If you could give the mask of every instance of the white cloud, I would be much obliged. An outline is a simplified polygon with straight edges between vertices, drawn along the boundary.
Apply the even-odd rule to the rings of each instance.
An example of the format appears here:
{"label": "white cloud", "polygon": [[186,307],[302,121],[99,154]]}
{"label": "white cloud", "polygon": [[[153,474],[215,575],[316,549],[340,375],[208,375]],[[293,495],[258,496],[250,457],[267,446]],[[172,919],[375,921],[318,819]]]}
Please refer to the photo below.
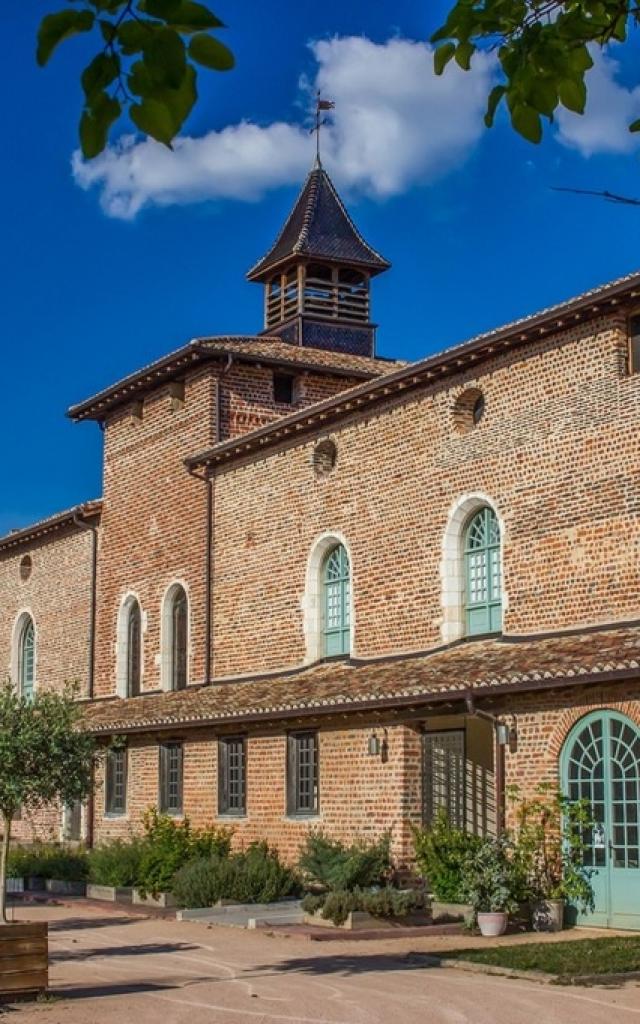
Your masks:
{"label": "white cloud", "polygon": [[557,118],[559,129],[556,137],[563,145],[577,150],[585,157],[604,153],[625,154],[634,151],[640,143],[638,135],[628,132],[628,125],[640,115],[640,85],[630,90],[616,80],[620,69],[618,62],[597,50],[593,52],[594,66],[587,74],[586,79],[588,97],[584,115],[575,114],[559,107]]}
{"label": "white cloud", "polygon": [[[482,117],[494,67],[493,58],[478,53],[471,73],[450,65],[443,77],[434,76],[432,51],[428,44],[397,38],[379,45],[364,37],[340,37],[311,44],[318,68],[313,86],[337,103],[330,122],[324,131],[323,160],[339,187],[380,197],[401,193],[415,183],[432,181],[465,160],[484,131]],[[311,165],[314,144],[305,126],[280,122],[261,126],[245,121],[198,138],[182,137],[175,141],[173,152],[150,140],[139,141],[128,135],[91,162],[84,162],[77,152],[73,157],[73,175],[82,189],[99,188],[102,207],[110,216],[131,220],[144,206],[189,203],[206,199],[256,200],[271,188],[299,182]]]}

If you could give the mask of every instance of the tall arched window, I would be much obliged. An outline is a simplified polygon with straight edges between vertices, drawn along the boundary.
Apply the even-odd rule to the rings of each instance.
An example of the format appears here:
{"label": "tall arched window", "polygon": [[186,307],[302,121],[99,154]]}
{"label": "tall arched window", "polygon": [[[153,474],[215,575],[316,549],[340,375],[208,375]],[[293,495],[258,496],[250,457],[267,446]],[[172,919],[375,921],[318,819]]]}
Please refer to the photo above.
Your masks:
{"label": "tall arched window", "polygon": [[502,626],[502,583],[500,529],[496,513],[488,506],[483,506],[471,516],[464,532],[464,602],[466,633],[472,635],[500,632]]}
{"label": "tall arched window", "polygon": [[31,700],[34,693],[35,667],[35,632],[33,619],[28,615],[22,624],[18,641],[18,685],[21,696]]}
{"label": "tall arched window", "polygon": [[348,654],[350,650],[350,618],[351,586],[349,558],[345,546],[340,544],[332,548],[328,553],[323,564],[324,613],[323,622],[324,644],[324,656]]}
{"label": "tall arched window", "polygon": [[184,587],[176,583],[166,594],[163,612],[163,642],[162,661],[163,687],[168,690],[180,690],[187,686],[188,664],[188,600]]}
{"label": "tall arched window", "polygon": [[139,603],[134,598],[128,608],[126,627],[126,697],[138,696],[141,691],[141,615]]}

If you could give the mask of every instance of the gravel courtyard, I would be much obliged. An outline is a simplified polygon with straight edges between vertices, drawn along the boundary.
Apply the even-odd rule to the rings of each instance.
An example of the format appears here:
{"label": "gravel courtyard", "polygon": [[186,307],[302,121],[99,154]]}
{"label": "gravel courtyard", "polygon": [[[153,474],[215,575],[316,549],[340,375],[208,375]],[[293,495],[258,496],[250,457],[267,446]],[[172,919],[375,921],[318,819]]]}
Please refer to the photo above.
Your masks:
{"label": "gravel courtyard", "polygon": [[304,1024],[453,1024],[565,1024],[640,1021],[640,983],[579,988],[549,986],[523,980],[468,974],[456,969],[427,967],[420,955],[481,941],[450,937],[365,941],[313,942],[300,938],[273,937],[262,933],[165,920],[128,917],[115,912],[81,906],[30,908],[16,916],[50,921],[50,999],[5,1009],[8,1017],[18,1024],[154,1024],[163,1019],[174,1024],[211,1024],[215,1022],[300,1022]]}

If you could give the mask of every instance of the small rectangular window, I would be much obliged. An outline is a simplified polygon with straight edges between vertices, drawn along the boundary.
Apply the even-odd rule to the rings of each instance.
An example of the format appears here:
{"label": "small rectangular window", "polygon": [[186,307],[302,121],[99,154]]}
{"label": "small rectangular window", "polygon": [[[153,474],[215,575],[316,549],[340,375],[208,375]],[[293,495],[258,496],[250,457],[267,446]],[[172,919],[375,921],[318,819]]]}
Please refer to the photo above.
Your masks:
{"label": "small rectangular window", "polygon": [[107,750],[105,772],[105,812],[109,815],[122,815],[126,813],[127,780],[127,749],[122,749]]}
{"label": "small rectangular window", "polygon": [[292,815],[306,816],[318,814],[319,809],[318,776],[318,738],[316,732],[302,732],[288,735],[287,768],[287,814]]}
{"label": "small rectangular window", "polygon": [[159,808],[162,813],[173,815],[181,815],[183,807],[183,745],[179,742],[168,742],[160,745],[159,772]]}
{"label": "small rectangular window", "polygon": [[431,825],[439,811],[444,810],[450,824],[457,828],[465,828],[465,730],[447,730],[438,732],[426,732],[423,737],[423,780],[424,802],[424,822],[426,826]]}
{"label": "small rectangular window", "polygon": [[242,737],[226,737],[220,739],[218,743],[218,813],[222,815],[244,815],[246,811],[246,739]]}
{"label": "small rectangular window", "polygon": [[640,373],[640,315],[629,318],[629,374]]}
{"label": "small rectangular window", "polygon": [[275,403],[286,404],[292,404],[294,401],[294,377],[290,375],[284,374],[274,373],[273,378],[273,395]]}

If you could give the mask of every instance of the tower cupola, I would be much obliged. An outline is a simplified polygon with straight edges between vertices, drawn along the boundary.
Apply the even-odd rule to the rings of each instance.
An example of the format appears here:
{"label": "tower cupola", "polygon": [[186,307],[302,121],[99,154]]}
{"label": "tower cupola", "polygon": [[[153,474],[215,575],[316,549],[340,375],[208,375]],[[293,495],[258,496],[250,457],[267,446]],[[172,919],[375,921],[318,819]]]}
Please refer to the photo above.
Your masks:
{"label": "tower cupola", "polygon": [[365,242],[352,221],[331,180],[319,161],[310,173],[284,226],[272,248],[246,275],[249,281],[263,282],[265,290],[264,334],[276,335],[292,344],[372,356],[375,348],[375,328],[370,315],[370,279],[390,267],[390,263]]}

